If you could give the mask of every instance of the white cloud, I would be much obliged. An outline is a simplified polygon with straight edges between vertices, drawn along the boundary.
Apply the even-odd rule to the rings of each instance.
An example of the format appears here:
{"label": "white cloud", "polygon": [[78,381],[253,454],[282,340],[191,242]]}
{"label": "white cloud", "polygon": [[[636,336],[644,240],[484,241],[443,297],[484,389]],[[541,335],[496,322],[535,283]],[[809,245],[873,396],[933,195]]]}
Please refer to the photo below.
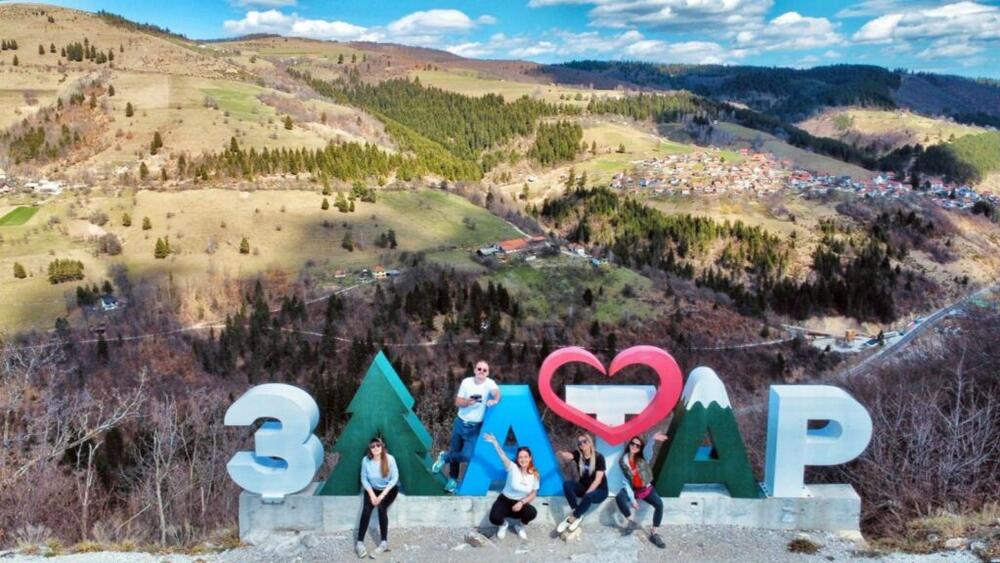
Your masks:
{"label": "white cloud", "polygon": [[[482,15],[474,21],[461,11],[450,9],[438,9],[414,12],[391,22],[384,26],[366,27],[338,20],[313,19],[302,18],[296,13],[287,14],[274,8],[266,11],[250,10],[240,20],[226,20],[223,25],[225,30],[235,34],[268,33],[331,40],[348,40],[389,41],[420,46],[440,46],[446,42],[446,37],[466,34],[480,25],[490,25],[496,23],[496,18],[489,15]],[[449,49],[457,49],[470,53],[479,51],[469,42],[453,44]],[[293,2],[296,0],[238,0],[248,2]]]}
{"label": "white cloud", "polygon": [[238,7],[258,7],[271,8],[288,7],[297,5],[297,0],[231,0],[231,5]]}
{"label": "white cloud", "polygon": [[836,30],[836,26],[826,18],[803,16],[797,12],[792,11],[783,14],[775,18],[762,27],[740,31],[735,36],[735,43],[742,48],[767,51],[776,50],[805,50],[842,44],[844,39]]}
{"label": "white cloud", "polygon": [[557,45],[549,41],[539,41],[539,42],[523,47],[515,48],[508,51],[509,55],[516,58],[530,58],[542,55],[555,53],[558,50]]}
{"label": "white cloud", "polygon": [[445,47],[446,50],[456,55],[467,58],[481,58],[490,55],[493,51],[490,45],[479,42],[468,42],[459,44],[451,45]]}
{"label": "white cloud", "polygon": [[942,0],[865,0],[848,6],[838,11],[835,15],[838,18],[863,17],[879,16],[888,13],[893,13],[940,4]]}
{"label": "white cloud", "polygon": [[934,39],[946,37],[959,38],[967,40],[993,40],[1000,39],[1000,7],[968,1],[961,1],[933,8],[919,9],[883,15],[864,24],[852,37],[855,41],[864,43],[883,42],[902,39]]}
{"label": "white cloud", "polygon": [[916,55],[919,58],[927,60],[940,58],[965,57],[969,57],[981,53],[985,48],[977,45],[971,45],[965,42],[959,42],[951,44],[943,43],[938,43],[927,48]]}
{"label": "white cloud", "polygon": [[625,49],[625,53],[629,56],[649,61],[660,62],[698,64],[720,64],[728,62],[732,59],[739,58],[745,53],[727,51],[724,47],[714,42],[698,41],[693,41],[673,43],[657,40],[642,40],[632,44]]}
{"label": "white cloud", "polygon": [[700,30],[709,32],[742,27],[759,23],[772,5],[772,0],[531,0],[528,5],[535,8],[564,4],[589,5],[593,7],[587,12],[593,26],[617,28],[634,27],[662,31],[691,31],[696,25]]}
{"label": "white cloud", "polygon": [[420,35],[434,35],[446,33],[465,32],[472,30],[477,24],[461,11],[452,9],[434,9],[430,10],[413,12],[388,24],[386,28],[389,33],[397,36]]}
{"label": "white cloud", "polygon": [[828,50],[823,53],[823,57],[830,59],[834,59],[839,58],[841,57],[841,53],[837,51],[833,50]]}
{"label": "white cloud", "polygon": [[254,33],[271,33],[292,36],[307,37],[321,39],[344,40],[377,39],[379,35],[371,33],[367,28],[340,21],[301,18],[295,12],[289,15],[277,10],[273,9],[261,12],[254,10],[247,12],[241,20],[226,20],[223,25],[224,29],[238,35]]}

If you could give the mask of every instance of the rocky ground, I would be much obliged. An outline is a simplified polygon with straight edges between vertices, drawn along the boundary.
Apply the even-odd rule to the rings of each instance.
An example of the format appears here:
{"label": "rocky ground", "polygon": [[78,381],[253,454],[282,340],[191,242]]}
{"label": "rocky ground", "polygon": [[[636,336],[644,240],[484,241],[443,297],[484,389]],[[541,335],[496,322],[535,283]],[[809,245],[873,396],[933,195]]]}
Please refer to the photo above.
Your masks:
{"label": "rocky ground", "polygon": [[[578,538],[566,541],[550,536],[550,530],[528,527],[528,541],[522,541],[512,532],[501,542],[492,537],[482,547],[475,547],[466,541],[467,531],[452,529],[409,529],[390,532],[390,552],[378,555],[377,559],[395,562],[424,561],[442,562],[509,563],[513,560],[528,561],[557,561],[613,563],[638,561],[757,562],[777,563],[787,561],[979,562],[979,558],[969,550],[952,551],[930,555],[882,554],[871,551],[864,544],[823,533],[804,534],[793,532],[735,528],[673,526],[663,528],[661,535],[668,545],[664,551],[653,546],[640,531],[624,537],[617,529],[605,526],[584,529]],[[303,534],[287,533],[253,538],[254,545],[208,555],[192,555],[102,552],[59,556],[25,555],[14,552],[0,553],[0,561],[22,562],[35,561],[68,561],[84,563],[190,563],[207,562],[232,563],[332,561],[349,561],[355,559],[352,534],[347,533],[325,534]],[[813,545],[819,547],[815,554],[792,553],[789,544],[794,541],[803,546]],[[376,545],[369,539],[369,550]]]}

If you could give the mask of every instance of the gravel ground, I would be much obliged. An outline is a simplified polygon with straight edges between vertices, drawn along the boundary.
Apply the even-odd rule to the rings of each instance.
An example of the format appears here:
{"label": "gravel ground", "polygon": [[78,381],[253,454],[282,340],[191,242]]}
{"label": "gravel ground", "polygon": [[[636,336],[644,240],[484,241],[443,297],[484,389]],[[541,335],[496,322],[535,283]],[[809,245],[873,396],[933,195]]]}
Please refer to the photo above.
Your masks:
{"label": "gravel ground", "polygon": [[[664,551],[653,546],[640,531],[623,537],[617,529],[604,526],[583,530],[578,538],[566,541],[550,536],[551,531],[528,527],[528,541],[522,541],[512,532],[501,542],[492,537],[484,547],[474,547],[465,541],[467,531],[451,529],[413,529],[390,531],[391,551],[378,556],[382,561],[401,562],[442,562],[509,563],[513,560],[528,561],[568,561],[582,563],[614,563],[642,561],[745,562],[823,561],[948,562],[976,563],[980,560],[967,550],[920,556],[902,554],[876,555],[866,552],[863,545],[825,533],[804,534],[793,532],[737,528],[671,526],[661,529],[661,535],[668,545]],[[287,533],[255,538],[255,545],[210,555],[192,556],[188,555],[102,552],[53,557],[29,556],[12,553],[0,554],[0,562],[67,561],[85,563],[255,563],[324,561],[350,561],[356,559],[353,549],[353,536],[348,533],[324,534],[305,534]],[[798,537],[805,537],[822,546],[815,555],[794,554],[787,550],[788,543]],[[375,547],[370,538],[368,548]]]}

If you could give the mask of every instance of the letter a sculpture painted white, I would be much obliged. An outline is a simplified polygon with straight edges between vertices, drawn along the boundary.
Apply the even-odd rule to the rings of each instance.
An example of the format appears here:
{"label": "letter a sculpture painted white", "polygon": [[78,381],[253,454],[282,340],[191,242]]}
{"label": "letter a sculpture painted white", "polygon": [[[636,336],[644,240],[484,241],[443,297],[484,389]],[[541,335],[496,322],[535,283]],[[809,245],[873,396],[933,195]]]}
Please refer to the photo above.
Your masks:
{"label": "letter a sculpture painted white", "polygon": [[[804,468],[809,465],[835,465],[848,462],[862,453],[869,443],[872,435],[872,420],[866,409],[848,393],[836,387],[816,385],[778,385],[770,387],[767,443],[765,469],[765,489],[771,497],[800,497],[810,495],[804,484]],[[823,428],[808,429],[809,421],[829,421]]]}
{"label": "letter a sculpture painted white", "polygon": [[287,384],[262,384],[251,389],[230,406],[223,422],[228,426],[248,426],[260,419],[268,419],[254,435],[255,451],[238,451],[227,464],[227,470],[233,480],[245,490],[260,494],[266,502],[281,502],[286,495],[299,492],[311,483],[324,458],[323,447],[318,438],[312,433],[319,421],[319,409],[313,398],[303,390]]}

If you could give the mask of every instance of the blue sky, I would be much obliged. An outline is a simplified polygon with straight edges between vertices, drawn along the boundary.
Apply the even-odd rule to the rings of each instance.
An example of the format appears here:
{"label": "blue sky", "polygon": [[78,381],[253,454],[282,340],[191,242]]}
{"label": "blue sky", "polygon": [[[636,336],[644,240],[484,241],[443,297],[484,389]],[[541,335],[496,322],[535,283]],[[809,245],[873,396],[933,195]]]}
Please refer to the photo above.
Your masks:
{"label": "blue sky", "polygon": [[261,32],[337,40],[378,40],[445,49],[460,55],[479,58],[518,58],[546,63],[585,58],[643,60],[658,62],[743,64],[803,67],[839,63],[863,63],[920,70],[1000,78],[1000,0],[961,1],[895,0],[824,1],[662,0],[440,0],[428,1],[406,0],[181,0],[154,3],[117,0],[65,0],[58,4],[89,10],[105,9],[136,20],[155,23],[195,38],[214,38]]}

